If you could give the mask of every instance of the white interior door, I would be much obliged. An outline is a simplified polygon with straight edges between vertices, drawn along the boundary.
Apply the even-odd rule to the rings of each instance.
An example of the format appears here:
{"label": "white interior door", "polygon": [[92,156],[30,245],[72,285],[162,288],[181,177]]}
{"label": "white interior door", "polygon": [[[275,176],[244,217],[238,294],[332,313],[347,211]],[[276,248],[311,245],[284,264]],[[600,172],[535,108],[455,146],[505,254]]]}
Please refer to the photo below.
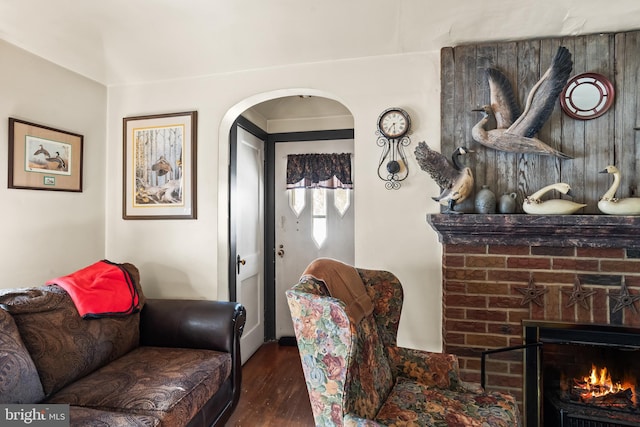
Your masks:
{"label": "white interior door", "polygon": [[239,127],[237,134],[237,142],[236,175],[237,179],[236,190],[237,194],[236,239],[236,293],[238,302],[244,305],[247,315],[243,336],[241,338],[241,355],[243,364],[264,342],[264,257],[263,253],[264,225],[264,142],[245,130]]}
{"label": "white interior door", "polygon": [[275,269],[276,313],[276,338],[295,335],[285,295],[285,291],[295,285],[306,267],[313,259],[320,257],[331,257],[350,264],[354,263],[354,225],[353,204],[354,190],[338,190],[316,189],[286,190],[286,163],[288,154],[325,153],[353,153],[353,140],[331,140],[327,141],[283,142],[275,144],[275,231],[276,253]]}

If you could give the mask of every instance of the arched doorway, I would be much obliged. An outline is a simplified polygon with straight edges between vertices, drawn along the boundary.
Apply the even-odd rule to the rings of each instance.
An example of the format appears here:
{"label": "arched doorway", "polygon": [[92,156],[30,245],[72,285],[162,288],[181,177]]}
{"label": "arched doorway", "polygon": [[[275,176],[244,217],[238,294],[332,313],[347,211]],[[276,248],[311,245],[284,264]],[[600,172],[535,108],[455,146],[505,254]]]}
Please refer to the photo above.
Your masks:
{"label": "arched doorway", "polygon": [[[329,129],[326,123],[317,127],[325,130],[314,130],[313,120],[308,118],[311,123],[303,132],[299,128],[287,133],[287,126],[273,125],[276,120],[253,123],[245,118],[259,113],[255,122],[260,122],[260,117],[270,116],[269,108],[284,110],[277,112],[285,123],[293,117],[286,118],[286,102],[315,98],[340,103],[334,97],[312,90],[293,89],[258,95],[235,105],[224,117],[220,130],[220,177],[218,205],[219,219],[218,263],[219,267],[218,278],[220,284],[230,283],[230,287],[219,286],[219,298],[241,300],[242,296],[235,293],[234,275],[245,268],[244,259],[240,254],[232,253],[236,248],[234,222],[235,214],[229,215],[229,210],[237,197],[233,197],[237,190],[234,185],[238,168],[234,168],[236,148],[233,144],[237,144],[237,135],[251,133],[251,138],[258,137],[263,138],[266,143],[265,215],[264,291],[265,337],[268,340],[281,337],[282,327],[276,332],[276,323],[288,321],[288,309],[285,317],[275,315],[276,305],[281,312],[285,293],[275,285],[276,267],[276,244],[274,236],[276,231],[274,184],[274,155],[276,143],[296,141],[314,141],[332,139],[350,139],[353,147],[353,119],[350,112],[343,104],[339,104],[343,111],[348,112],[350,129]],[[259,323],[249,321],[252,315],[257,316],[263,313],[248,313],[248,328]],[[254,310],[258,310],[259,304],[247,303]],[[287,251],[295,254],[296,247],[288,247]],[[241,173],[246,172],[247,164],[240,168]],[[287,288],[296,282],[286,284]],[[250,356],[243,354],[243,360]],[[301,109],[297,104],[296,112]],[[338,127],[346,127],[341,123]],[[242,120],[236,120],[242,115]]]}

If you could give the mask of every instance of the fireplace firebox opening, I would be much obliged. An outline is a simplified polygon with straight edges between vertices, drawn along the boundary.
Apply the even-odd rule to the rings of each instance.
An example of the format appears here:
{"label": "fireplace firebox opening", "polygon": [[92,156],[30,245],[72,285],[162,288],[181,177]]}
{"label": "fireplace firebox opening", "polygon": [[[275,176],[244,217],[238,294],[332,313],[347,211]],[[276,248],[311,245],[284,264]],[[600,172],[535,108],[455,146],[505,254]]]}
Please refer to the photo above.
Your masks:
{"label": "fireplace firebox opening", "polygon": [[596,427],[640,426],[640,408],[637,388],[640,377],[640,329],[605,325],[523,321],[524,344],[538,344],[527,347],[525,351],[525,385],[524,394],[526,426]]}

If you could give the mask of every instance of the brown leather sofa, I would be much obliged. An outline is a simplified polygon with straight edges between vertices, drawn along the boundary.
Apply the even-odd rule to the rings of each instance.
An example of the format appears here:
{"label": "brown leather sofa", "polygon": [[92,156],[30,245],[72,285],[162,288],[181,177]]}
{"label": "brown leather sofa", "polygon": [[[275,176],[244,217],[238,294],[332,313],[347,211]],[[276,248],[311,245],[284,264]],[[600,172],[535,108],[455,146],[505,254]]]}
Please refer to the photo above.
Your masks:
{"label": "brown leather sofa", "polygon": [[[0,291],[0,403],[28,403],[69,404],[71,426],[106,425],[113,427],[148,426],[191,427],[224,425],[239,402],[241,382],[241,363],[239,342],[246,318],[245,310],[239,303],[219,301],[145,299],[141,311],[124,317],[107,317],[87,320],[80,317],[72,300],[62,288],[52,285],[33,288]],[[122,264],[131,274],[139,290],[139,274],[137,268],[131,264]]]}

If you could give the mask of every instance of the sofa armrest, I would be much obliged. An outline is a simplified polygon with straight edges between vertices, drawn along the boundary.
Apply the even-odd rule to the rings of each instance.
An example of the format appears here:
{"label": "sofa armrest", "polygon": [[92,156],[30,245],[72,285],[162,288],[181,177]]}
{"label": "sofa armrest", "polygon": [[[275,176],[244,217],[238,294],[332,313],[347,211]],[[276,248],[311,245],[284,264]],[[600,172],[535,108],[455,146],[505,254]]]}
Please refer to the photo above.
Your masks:
{"label": "sofa armrest", "polygon": [[244,326],[246,318],[246,312],[243,306],[237,302],[193,300],[159,299],[147,299],[141,312],[140,329],[140,337],[141,345],[172,347],[207,349],[230,353],[239,352],[239,342]]}
{"label": "sofa armrest", "polygon": [[466,388],[460,379],[458,357],[452,354],[430,352],[419,350],[400,347],[387,347],[391,367],[395,377],[399,376],[412,379],[428,386],[432,386],[446,389],[457,390]]}
{"label": "sofa armrest", "polygon": [[[200,410],[201,422],[194,418],[189,425],[224,425],[239,402],[240,397],[242,376],[240,342],[246,319],[246,310],[241,304],[233,302],[197,300],[153,299],[147,299],[142,309],[140,317],[140,344],[146,346],[205,349],[228,353],[231,358],[231,375],[207,404],[209,409]],[[215,416],[213,423],[208,419]],[[220,410],[214,409],[220,405]]]}

